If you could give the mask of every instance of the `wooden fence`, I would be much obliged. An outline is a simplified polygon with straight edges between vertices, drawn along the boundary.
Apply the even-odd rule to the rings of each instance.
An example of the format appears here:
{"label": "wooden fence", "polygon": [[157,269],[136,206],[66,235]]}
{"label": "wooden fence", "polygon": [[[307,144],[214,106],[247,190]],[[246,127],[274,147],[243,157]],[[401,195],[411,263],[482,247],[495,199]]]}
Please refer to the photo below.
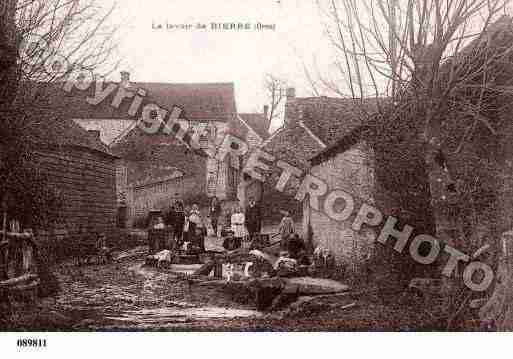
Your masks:
{"label": "wooden fence", "polygon": [[7,298],[16,300],[19,299],[34,301],[37,295],[37,291],[40,283],[37,271],[37,246],[33,235],[29,233],[6,233],[0,232],[2,240],[0,244],[0,297],[5,300]]}

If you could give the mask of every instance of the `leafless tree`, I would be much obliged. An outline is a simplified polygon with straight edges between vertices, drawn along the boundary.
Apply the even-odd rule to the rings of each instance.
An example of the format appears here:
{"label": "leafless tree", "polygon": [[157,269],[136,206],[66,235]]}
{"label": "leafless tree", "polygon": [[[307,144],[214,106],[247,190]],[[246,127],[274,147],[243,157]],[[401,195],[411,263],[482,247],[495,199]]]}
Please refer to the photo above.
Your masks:
{"label": "leafless tree", "polygon": [[264,79],[264,86],[267,98],[269,104],[268,121],[271,122],[272,120],[280,117],[282,113],[280,109],[284,102],[286,95],[287,82],[272,74],[266,73]]}
{"label": "leafless tree", "polygon": [[[507,143],[511,141],[511,126],[503,120],[503,114],[511,100],[513,30],[511,18],[504,16],[509,0],[317,0],[318,5],[323,15],[329,40],[336,54],[334,61],[336,73],[321,77],[319,81],[325,88],[341,96],[352,98],[359,109],[356,113],[367,123],[377,128],[385,147],[393,147],[406,138],[409,144],[392,154],[397,157],[404,156],[409,159],[419,157],[428,183],[434,181],[441,168],[449,175],[454,184],[449,190],[455,191],[463,228],[461,236],[474,234],[476,226],[487,227],[495,253],[499,257],[499,234],[507,228],[506,219],[510,214],[502,203],[499,187],[505,186],[495,179],[503,176],[508,169],[505,160],[510,150]],[[500,328],[513,328],[513,321],[502,318],[495,318]],[[475,250],[464,238],[460,238],[464,250]],[[507,283],[511,283],[512,274],[507,270]],[[375,107],[368,107],[369,98],[373,98]]]}
{"label": "leafless tree", "polygon": [[52,113],[45,100],[46,89],[56,82],[65,81],[68,76],[78,68],[105,73],[117,64],[111,61],[115,47],[114,34],[117,29],[110,25],[107,20],[115,8],[103,9],[96,0],[4,0],[0,6],[0,131],[0,202],[4,202],[6,195],[22,197],[11,202],[32,203],[35,216],[49,212],[43,207],[52,203],[55,199],[43,184],[43,179],[31,165],[34,141],[27,129],[36,121],[44,121],[45,116],[58,117],[59,113]]}

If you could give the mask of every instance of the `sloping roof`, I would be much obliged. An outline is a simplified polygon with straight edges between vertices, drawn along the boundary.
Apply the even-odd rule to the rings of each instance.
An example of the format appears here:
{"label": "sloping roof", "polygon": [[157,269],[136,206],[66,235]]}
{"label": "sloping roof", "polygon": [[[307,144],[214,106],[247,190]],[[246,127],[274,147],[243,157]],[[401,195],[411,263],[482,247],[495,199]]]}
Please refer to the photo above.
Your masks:
{"label": "sloping roof", "polygon": [[321,150],[322,150],[322,146],[298,123],[293,123],[277,131],[263,147],[263,150],[274,155],[277,158],[302,169],[306,169],[309,165],[309,159]]}
{"label": "sloping roof", "polygon": [[263,114],[257,113],[239,113],[239,115],[244,122],[264,140],[268,138],[270,135],[268,131],[269,123]]}
{"label": "sloping roof", "polygon": [[[311,162],[315,164],[346,150],[357,142],[375,134],[389,127],[390,118],[375,118],[371,117],[359,122],[349,115],[340,117],[334,121],[344,123],[339,132],[338,137],[333,143],[330,139],[330,146],[312,157]],[[504,15],[486,29],[486,35],[473,40],[469,43],[455,56],[447,60],[441,67],[441,72],[448,74],[451,69],[451,64],[458,66],[458,62],[465,64],[473,56],[477,56],[472,52],[481,46],[492,46],[508,48],[511,43],[513,28],[512,18]],[[337,116],[331,116],[326,107],[321,110],[311,111],[313,102],[308,99],[292,99],[297,102],[293,106],[292,114],[298,116],[302,115],[307,119],[309,126],[322,138],[329,136],[328,129],[332,126],[325,123],[333,121]],[[462,128],[470,125],[463,118],[454,123],[446,122],[444,126],[450,134],[444,142],[444,146],[453,147],[449,152],[453,152],[461,141],[461,137],[465,132]],[[511,76],[510,66],[506,66],[508,73],[502,71],[501,76],[506,82]],[[371,113],[376,101],[367,99],[364,103]],[[480,123],[476,125],[483,128],[483,132],[475,131],[478,135],[489,134],[488,130]],[[321,119],[322,126],[314,121],[313,113]],[[326,104],[337,101],[331,99],[325,101]],[[336,99],[342,104],[345,100]],[[334,114],[339,113],[334,110]],[[344,121],[339,121],[342,117]],[[375,127],[374,132],[371,127]]]}
{"label": "sloping roof", "polygon": [[352,130],[349,134],[341,138],[330,146],[325,148],[313,155],[310,159],[312,165],[316,165],[325,161],[335,156],[339,153],[345,152],[354,145],[367,137],[371,133],[370,127],[365,125],[361,125]]}
{"label": "sloping roof", "polygon": [[74,122],[78,124],[87,130],[100,130],[100,138],[103,143],[109,145],[118,138],[130,128],[132,127],[136,120],[131,120],[117,119],[113,120],[109,119],[103,119],[99,120],[93,119],[74,119]]}
{"label": "sloping roof", "polygon": [[[194,120],[211,120],[228,121],[236,112],[235,96],[233,83],[193,83],[189,84],[140,82],[132,82],[129,87],[135,90],[140,88],[147,91],[142,104],[153,103],[170,110],[175,105],[183,109],[182,117]],[[118,91],[117,87],[104,101],[97,105],[90,105],[85,100],[93,95],[95,84],[91,85],[87,90],[83,91],[74,88],[68,93],[62,89],[63,84],[56,84],[48,89],[50,105],[62,108],[70,118],[79,119],[129,119],[128,110],[133,100],[129,98],[123,100],[118,108],[111,107],[112,100]],[[109,84],[105,83],[104,88]]]}
{"label": "sloping roof", "polygon": [[47,118],[32,122],[30,127],[27,130],[37,143],[44,145],[59,146],[76,146],[100,152],[107,155],[115,157],[107,146],[94,135],[90,133],[74,122],[70,119],[60,118]]}
{"label": "sloping roof", "polygon": [[128,182],[132,185],[137,187],[141,187],[155,184],[168,181],[184,176],[184,172],[176,167],[167,165],[163,166],[147,164],[138,163],[134,166],[130,167],[128,177]]}
{"label": "sloping roof", "polygon": [[297,98],[287,99],[286,108],[286,115],[285,119],[286,123],[302,120],[309,130],[314,134],[325,144],[329,147],[358,127],[364,123],[369,115],[375,112],[376,106],[376,99],[364,99],[364,102],[358,100],[343,98],[324,97],[319,97]]}

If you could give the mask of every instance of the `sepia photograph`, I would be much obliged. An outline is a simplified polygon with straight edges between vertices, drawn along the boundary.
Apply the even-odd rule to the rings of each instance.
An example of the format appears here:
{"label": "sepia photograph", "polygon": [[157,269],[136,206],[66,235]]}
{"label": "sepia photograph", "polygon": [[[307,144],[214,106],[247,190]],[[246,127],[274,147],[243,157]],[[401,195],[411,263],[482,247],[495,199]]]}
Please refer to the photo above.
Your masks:
{"label": "sepia photograph", "polygon": [[165,339],[186,332],[258,333],[263,332],[424,332],[510,332],[513,326],[513,119],[513,2],[508,0],[123,0],[2,0],[0,4],[0,331],[14,335],[8,345],[23,350],[47,347],[50,333],[167,333]]}

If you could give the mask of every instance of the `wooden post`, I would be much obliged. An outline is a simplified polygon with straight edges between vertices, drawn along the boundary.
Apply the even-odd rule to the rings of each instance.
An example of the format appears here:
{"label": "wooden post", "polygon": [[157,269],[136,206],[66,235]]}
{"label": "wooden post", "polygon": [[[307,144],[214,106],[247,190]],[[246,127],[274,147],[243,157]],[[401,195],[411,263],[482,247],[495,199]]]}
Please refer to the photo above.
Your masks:
{"label": "wooden post", "polygon": [[1,270],[0,277],[5,280],[8,276],[8,269],[9,251],[9,246],[4,244],[7,242],[7,196],[5,194],[2,203],[2,212],[3,216],[2,223],[2,243],[5,245],[0,246],[1,264]]}

